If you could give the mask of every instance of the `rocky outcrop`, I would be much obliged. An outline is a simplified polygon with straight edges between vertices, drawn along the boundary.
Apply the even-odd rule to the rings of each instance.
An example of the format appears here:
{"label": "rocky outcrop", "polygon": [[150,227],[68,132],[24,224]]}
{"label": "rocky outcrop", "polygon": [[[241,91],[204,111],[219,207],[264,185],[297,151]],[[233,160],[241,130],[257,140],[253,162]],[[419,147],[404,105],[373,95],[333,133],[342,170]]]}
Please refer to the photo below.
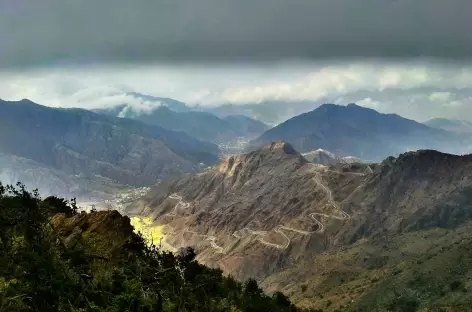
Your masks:
{"label": "rocky outcrop", "polygon": [[133,228],[130,223],[130,219],[116,211],[99,211],[101,212],[80,213],[72,217],[67,217],[63,214],[58,214],[52,217],[50,222],[52,226],[63,240],[64,244],[71,249],[78,247],[85,248],[89,251],[91,255],[106,258],[113,258],[113,255],[122,252],[123,246],[133,238]]}

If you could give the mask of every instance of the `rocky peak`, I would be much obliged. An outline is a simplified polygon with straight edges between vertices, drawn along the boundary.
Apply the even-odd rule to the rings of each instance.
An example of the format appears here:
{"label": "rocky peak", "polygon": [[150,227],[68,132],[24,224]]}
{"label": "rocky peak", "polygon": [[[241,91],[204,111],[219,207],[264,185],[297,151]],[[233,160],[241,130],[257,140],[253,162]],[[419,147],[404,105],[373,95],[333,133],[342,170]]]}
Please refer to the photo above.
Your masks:
{"label": "rocky peak", "polygon": [[251,153],[244,155],[234,155],[225,159],[216,166],[216,169],[220,172],[232,176],[244,169],[248,169],[252,172],[259,167],[265,165],[276,165],[286,161],[292,161],[294,160],[302,164],[307,162],[290,144],[281,140],[277,140]]}
{"label": "rocky peak", "polygon": [[277,153],[282,153],[290,155],[298,155],[299,153],[294,149],[292,145],[282,140],[277,140],[265,146],[260,150],[263,151],[269,151]]}

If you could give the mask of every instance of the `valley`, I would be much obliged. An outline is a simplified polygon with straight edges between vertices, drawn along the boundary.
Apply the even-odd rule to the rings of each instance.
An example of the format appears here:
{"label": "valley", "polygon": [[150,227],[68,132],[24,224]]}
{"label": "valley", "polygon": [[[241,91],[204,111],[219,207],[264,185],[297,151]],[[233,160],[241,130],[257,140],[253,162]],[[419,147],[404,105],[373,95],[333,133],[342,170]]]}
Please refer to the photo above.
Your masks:
{"label": "valley", "polygon": [[[326,114],[330,118],[340,118],[338,122],[345,122],[345,108],[365,115],[379,123],[379,131],[369,130],[349,144],[342,144],[353,132],[353,123],[339,133],[323,132],[333,125],[322,125],[325,130],[315,133],[331,143],[336,153],[320,148],[301,153],[295,148],[301,141],[304,148],[319,147],[298,139],[311,130],[304,127],[284,130],[295,144],[278,139],[259,147],[249,137],[232,134],[227,140],[201,141],[186,134],[139,121],[110,115],[79,110],[59,110],[47,108],[30,102],[4,103],[0,107],[11,117],[21,121],[29,110],[38,110],[38,129],[33,139],[50,146],[54,161],[42,156],[40,145],[32,141],[30,146],[36,153],[14,144],[27,133],[13,133],[12,138],[3,135],[0,156],[0,176],[10,184],[16,179],[25,180],[28,189],[39,185],[42,193],[78,198],[78,210],[93,214],[99,211],[110,213],[117,211],[130,217],[130,224],[149,246],[153,245],[164,251],[178,254],[190,246],[194,249],[199,263],[222,271],[242,281],[254,278],[269,292],[282,291],[300,306],[331,311],[342,309],[350,311],[373,304],[381,311],[385,305],[375,293],[394,283],[403,283],[423,270],[404,270],[403,261],[415,262],[411,255],[404,256],[403,248],[408,248],[408,237],[421,237],[437,229],[448,229],[459,232],[472,221],[469,177],[472,173],[471,155],[459,156],[428,150],[406,152],[374,162],[369,151],[383,135],[390,136],[390,151],[403,149],[395,141],[411,135],[409,140],[424,139],[424,145],[442,144],[449,139],[454,144],[464,139],[462,135],[434,129],[397,117],[386,116],[357,107],[342,108],[330,105],[322,106],[309,114]],[[48,130],[45,120],[51,116],[71,120],[67,127],[56,125]],[[387,121],[409,126],[394,135],[381,124]],[[435,251],[425,250],[416,255],[430,260]],[[170,106],[177,105],[180,114],[189,112],[182,105],[169,102]],[[246,118],[234,117],[231,122],[250,123]],[[400,270],[406,278],[398,281],[395,273]],[[362,127],[365,116],[358,119],[356,127]],[[361,146],[362,152],[353,148],[356,142]],[[429,238],[424,243],[435,250]],[[62,131],[66,136],[58,136],[56,131]],[[372,256],[371,250],[377,250],[377,256]],[[424,302],[417,298],[410,299],[416,302]],[[449,284],[449,277],[442,282]],[[430,300],[438,300],[435,294]],[[345,150],[338,149],[340,143]]]}
{"label": "valley", "polygon": [[472,312],[472,33],[472,0],[392,0],[382,1],[324,0],[232,1],[210,0],[132,1],[90,0],[44,1],[0,0],[0,312]]}

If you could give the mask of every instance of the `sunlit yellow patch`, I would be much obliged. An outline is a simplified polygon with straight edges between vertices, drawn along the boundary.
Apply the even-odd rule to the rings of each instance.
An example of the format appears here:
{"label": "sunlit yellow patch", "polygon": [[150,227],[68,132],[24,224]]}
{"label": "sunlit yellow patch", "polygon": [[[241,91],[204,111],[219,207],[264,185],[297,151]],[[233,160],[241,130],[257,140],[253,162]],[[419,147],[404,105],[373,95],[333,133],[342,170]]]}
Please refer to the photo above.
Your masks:
{"label": "sunlit yellow patch", "polygon": [[150,217],[144,217],[146,218],[142,218],[142,222],[147,226],[153,225],[151,224],[153,223]]}
{"label": "sunlit yellow patch", "polygon": [[153,225],[151,218],[147,217],[140,217],[136,216],[131,218],[131,224],[134,228],[136,232],[140,232],[145,240],[149,244],[159,245],[162,237],[164,237],[163,232],[163,225]]}

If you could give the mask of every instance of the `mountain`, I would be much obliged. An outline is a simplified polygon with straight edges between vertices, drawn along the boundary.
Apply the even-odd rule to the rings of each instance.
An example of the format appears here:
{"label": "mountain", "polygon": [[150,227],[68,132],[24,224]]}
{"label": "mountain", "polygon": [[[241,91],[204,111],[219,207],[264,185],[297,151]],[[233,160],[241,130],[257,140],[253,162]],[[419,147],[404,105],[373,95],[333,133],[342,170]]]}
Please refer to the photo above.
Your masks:
{"label": "mountain", "polygon": [[[250,276],[257,278],[267,290],[285,290],[297,303],[329,311],[411,311],[391,308],[411,304],[418,308],[448,307],[460,293],[449,293],[449,287],[458,284],[469,292],[468,272],[472,272],[472,264],[469,260],[470,248],[464,249],[471,241],[466,234],[472,220],[472,155],[458,156],[427,149],[404,153],[396,157],[389,157],[379,164],[322,165],[310,163],[288,143],[278,140],[248,154],[229,157],[216,166],[196,175],[165,181],[153,187],[147,195],[127,207],[127,213],[150,218],[163,234],[163,242],[171,250],[190,245],[196,249],[199,262],[218,267],[242,280]],[[458,311],[465,311],[472,301],[472,296],[467,295],[458,301]],[[446,239],[459,242],[451,246]],[[433,289],[427,278],[436,283]],[[398,288],[398,282],[406,288]]]}
{"label": "mountain", "polygon": [[170,98],[156,97],[135,92],[128,92],[123,94],[126,96],[131,97],[143,103],[139,106],[135,106],[125,103],[117,105],[94,109],[91,111],[98,113],[108,115],[113,117],[130,118],[136,118],[143,114],[145,114],[154,109],[160,107],[165,107],[175,112],[185,112],[192,111],[192,108],[188,107],[185,103]]}
{"label": "mountain", "polygon": [[274,126],[292,117],[311,110],[322,104],[320,101],[315,102],[311,101],[283,101],[276,100],[272,101],[264,101],[260,103],[253,104],[249,103],[243,104],[224,104],[212,107],[197,107],[197,109],[211,113],[223,118],[232,115],[243,115],[262,122],[269,125]]}
{"label": "mountain", "polygon": [[164,106],[175,112],[185,112],[192,111],[192,108],[191,108],[184,103],[174,99],[169,98],[157,97],[152,96],[139,93],[135,92],[128,92],[127,95],[132,96],[138,99],[145,101],[151,102],[156,106]]}
{"label": "mountain", "polygon": [[333,165],[338,163],[343,164],[358,163],[362,163],[362,160],[356,157],[351,156],[343,157],[339,157],[328,151],[321,149],[316,150],[302,154],[306,159],[313,163],[325,165]]}
{"label": "mountain", "polygon": [[325,104],[314,110],[295,117],[267,131],[258,138],[251,142],[251,147],[256,148],[275,140],[281,139],[290,143],[298,150],[302,152],[308,152],[315,149],[326,149],[339,156],[353,156],[363,159],[379,161],[391,155],[397,155],[405,151],[421,149],[437,149],[460,154],[466,152],[470,146],[469,138],[461,136],[442,130],[432,128],[412,120],[407,119],[395,114],[382,114],[371,109],[352,104],[345,106],[330,104]]}
{"label": "mountain", "polygon": [[185,111],[181,109],[177,111],[172,110],[175,105],[164,105],[158,106],[147,112],[140,112],[128,105],[123,105],[112,108],[94,109],[95,112],[112,116],[131,118],[150,125],[154,125],[175,131],[180,131],[199,139],[212,142],[219,143],[230,141],[240,137],[246,137],[253,138],[263,133],[268,127],[263,123],[244,116],[228,116],[222,119],[210,113],[197,111]]}
{"label": "mountain", "polygon": [[[26,171],[35,176],[36,182],[44,180],[55,181],[51,176],[59,177],[58,184],[71,176],[75,176],[82,181],[95,181],[106,180],[111,185],[115,184],[136,186],[151,185],[163,178],[176,174],[192,172],[201,167],[200,163],[211,164],[216,161],[219,150],[215,145],[197,140],[185,134],[171,131],[155,126],[149,126],[133,120],[106,116],[80,109],[61,109],[42,106],[27,100],[16,102],[0,101],[0,152],[4,154],[9,163],[19,162],[27,167],[23,168],[23,178]],[[44,186],[35,183],[34,187]]]}
{"label": "mountain", "polygon": [[444,130],[457,133],[463,133],[468,134],[472,133],[472,122],[469,121],[453,119],[435,118],[424,122],[424,124],[430,127]]}

